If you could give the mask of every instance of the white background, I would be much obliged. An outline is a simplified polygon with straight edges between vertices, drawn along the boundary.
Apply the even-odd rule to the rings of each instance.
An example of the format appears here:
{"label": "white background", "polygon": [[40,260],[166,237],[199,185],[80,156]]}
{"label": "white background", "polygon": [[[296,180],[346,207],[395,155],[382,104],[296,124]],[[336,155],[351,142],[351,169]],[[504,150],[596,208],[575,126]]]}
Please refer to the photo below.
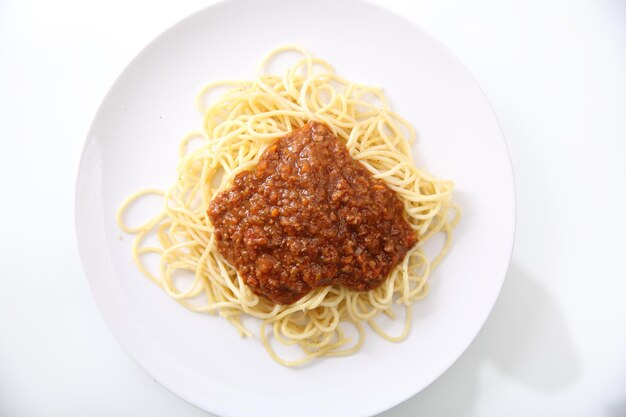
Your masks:
{"label": "white background", "polygon": [[[626,86],[626,0],[579,1],[433,1],[386,1],[384,6],[408,18],[446,44],[472,72],[494,107],[509,145],[516,176],[518,204],[517,237],[511,267],[499,301],[480,335],[458,362],[429,388],[383,416],[626,416]],[[27,416],[208,416],[157,385],[124,353],[99,318],[80,265],[74,236],[73,211],[74,185],[82,143],[97,106],[119,72],[146,43],[181,18],[211,3],[207,1],[168,2],[111,0],[105,2],[0,0],[0,183],[3,194],[0,215],[0,417]]]}

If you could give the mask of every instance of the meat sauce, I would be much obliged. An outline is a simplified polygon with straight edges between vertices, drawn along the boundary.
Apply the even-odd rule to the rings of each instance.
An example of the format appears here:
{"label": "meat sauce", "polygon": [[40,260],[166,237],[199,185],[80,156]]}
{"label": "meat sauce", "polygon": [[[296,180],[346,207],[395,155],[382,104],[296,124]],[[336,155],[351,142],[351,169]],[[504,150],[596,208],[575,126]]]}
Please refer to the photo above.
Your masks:
{"label": "meat sauce", "polygon": [[291,304],[316,288],[332,285],[341,285],[353,290],[364,291],[377,288],[417,241],[416,234],[403,216],[403,205],[393,191],[381,180],[374,178],[365,167],[351,157],[345,147],[326,125],[316,122],[309,123],[279,139],[264,152],[256,168],[237,175],[231,188],[218,194],[209,205],[208,214],[214,227],[218,250],[238,271],[246,283],[256,294],[264,296],[278,304]]}

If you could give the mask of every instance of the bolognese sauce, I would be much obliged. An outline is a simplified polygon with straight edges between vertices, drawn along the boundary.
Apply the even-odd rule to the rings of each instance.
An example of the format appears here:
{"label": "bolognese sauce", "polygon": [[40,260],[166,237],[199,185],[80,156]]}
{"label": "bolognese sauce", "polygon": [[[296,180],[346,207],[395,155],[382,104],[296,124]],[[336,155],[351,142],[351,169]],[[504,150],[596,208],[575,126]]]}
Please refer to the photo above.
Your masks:
{"label": "bolognese sauce", "polygon": [[291,304],[316,288],[332,285],[341,285],[353,290],[364,291],[377,288],[417,241],[416,234],[404,217],[403,204],[391,189],[381,180],[376,178],[361,164],[350,156],[345,145],[322,123],[311,122],[275,141],[262,155],[255,170],[238,173],[231,188],[219,193],[209,205],[208,214],[214,227],[218,250],[237,270],[245,282],[256,294],[264,296],[278,304]]}

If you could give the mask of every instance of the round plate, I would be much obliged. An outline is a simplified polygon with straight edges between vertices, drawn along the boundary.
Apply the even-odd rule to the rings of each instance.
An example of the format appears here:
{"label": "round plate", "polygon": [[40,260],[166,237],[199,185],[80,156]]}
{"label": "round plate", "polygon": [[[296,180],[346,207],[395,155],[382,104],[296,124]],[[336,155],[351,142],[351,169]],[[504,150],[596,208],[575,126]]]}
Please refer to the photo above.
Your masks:
{"label": "round plate", "polygon": [[[76,195],[76,226],[84,268],[102,316],[121,345],[157,381],[186,400],[210,412],[225,416],[363,416],[382,412],[419,392],[451,366],[476,336],[495,302],[507,271],[514,238],[515,196],[511,164],[499,125],[485,97],[468,72],[444,47],[403,19],[365,3],[350,1],[267,1],[241,0],[217,4],[188,17],[157,38],[131,62],[105,97],[88,134],[79,172]],[[384,88],[395,110],[416,126],[420,138],[413,149],[417,165],[438,176],[453,179],[457,185],[455,200],[464,212],[449,255],[431,277],[431,292],[427,298],[414,304],[413,328],[408,339],[394,345],[369,332],[363,349],[352,356],[317,360],[305,367],[291,369],[278,365],[269,357],[258,339],[242,339],[228,322],[220,317],[193,313],[180,306],[138,272],[131,260],[131,239],[120,232],[115,223],[115,211],[128,194],[145,187],[167,188],[176,179],[177,145],[184,134],[200,127],[201,115],[193,108],[193,98],[203,84],[212,80],[252,78],[258,61],[270,50],[285,43],[298,44],[333,64],[339,74],[347,79]]]}

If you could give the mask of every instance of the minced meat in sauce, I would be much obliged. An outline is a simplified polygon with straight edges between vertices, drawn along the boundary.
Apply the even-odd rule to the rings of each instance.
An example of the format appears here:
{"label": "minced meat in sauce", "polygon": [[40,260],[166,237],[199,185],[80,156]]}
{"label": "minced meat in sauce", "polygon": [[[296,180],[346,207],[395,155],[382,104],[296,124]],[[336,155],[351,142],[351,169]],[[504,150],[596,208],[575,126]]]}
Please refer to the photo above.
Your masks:
{"label": "minced meat in sauce", "polygon": [[235,177],[233,186],[217,195],[210,204],[208,214],[214,226],[219,252],[237,269],[248,286],[257,294],[265,296],[277,304],[291,304],[316,288],[331,285],[341,285],[353,290],[364,291],[378,287],[417,241],[416,234],[403,216],[403,205],[395,194],[382,180],[374,178],[365,167],[350,156],[344,144],[323,124],[316,122],[309,123],[279,139],[264,152],[255,170],[242,172]]}

